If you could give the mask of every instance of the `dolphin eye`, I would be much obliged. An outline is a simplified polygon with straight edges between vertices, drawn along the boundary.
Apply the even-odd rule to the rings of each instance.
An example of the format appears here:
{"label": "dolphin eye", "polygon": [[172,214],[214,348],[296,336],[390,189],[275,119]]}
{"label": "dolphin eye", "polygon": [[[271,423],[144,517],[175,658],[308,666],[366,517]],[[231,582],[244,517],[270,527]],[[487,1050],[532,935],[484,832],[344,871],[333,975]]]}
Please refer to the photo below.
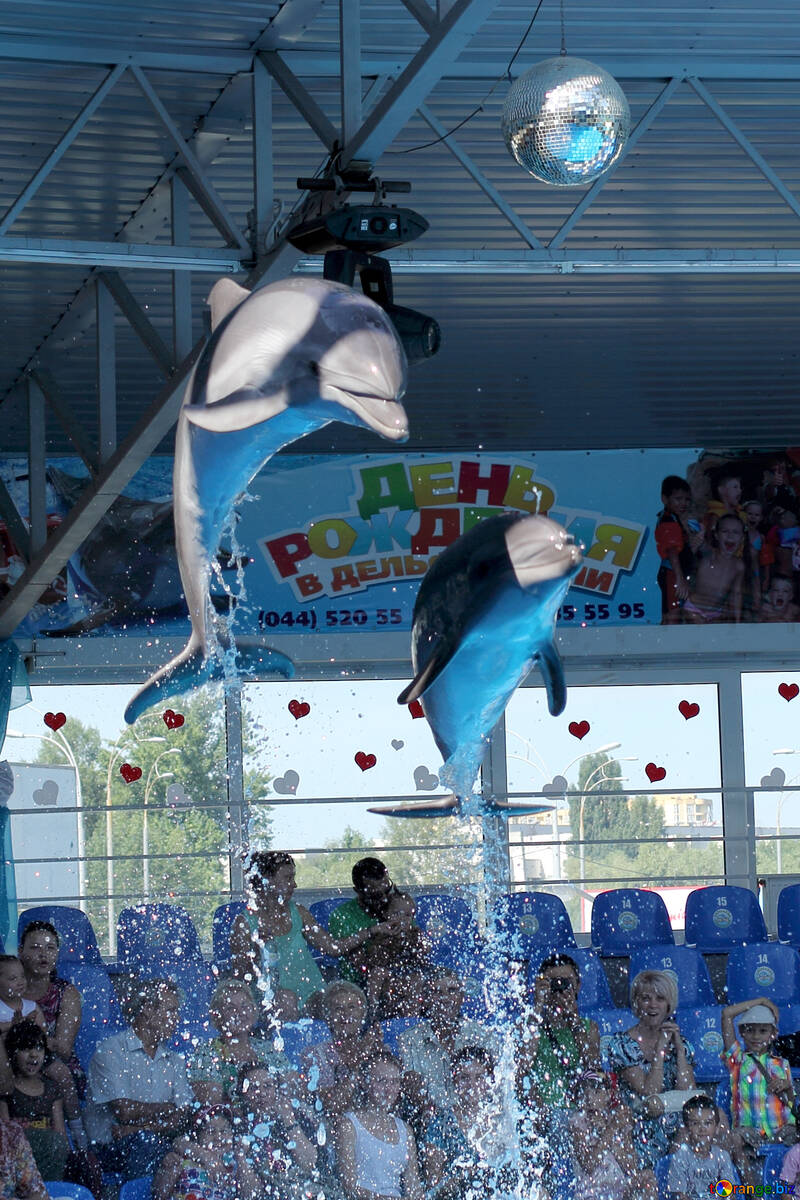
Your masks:
{"label": "dolphin eye", "polygon": [[310,372],[314,377],[319,378],[320,374],[320,366],[318,362],[314,361],[310,361],[308,365]]}

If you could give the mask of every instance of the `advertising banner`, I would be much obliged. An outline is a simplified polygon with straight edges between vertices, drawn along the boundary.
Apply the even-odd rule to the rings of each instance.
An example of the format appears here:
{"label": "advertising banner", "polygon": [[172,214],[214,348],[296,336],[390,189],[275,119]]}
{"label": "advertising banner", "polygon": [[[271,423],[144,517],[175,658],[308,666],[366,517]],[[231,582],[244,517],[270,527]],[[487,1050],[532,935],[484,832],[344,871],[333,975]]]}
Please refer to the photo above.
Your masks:
{"label": "advertising banner", "polygon": [[[757,453],[652,450],[515,454],[381,454],[365,456],[276,457],[240,502],[215,564],[214,602],[221,612],[233,612],[234,628],[241,632],[409,629],[417,587],[430,562],[461,534],[488,516],[507,510],[546,514],[563,524],[583,547],[585,560],[558,615],[562,626],[795,620],[800,556],[800,452]],[[171,506],[171,459],[150,459],[18,630],[21,635],[154,632],[179,635],[188,629],[175,554]],[[75,460],[55,460],[48,465],[49,522],[55,528],[81,491],[86,473]],[[7,532],[0,528],[0,589],[10,586],[23,565]],[[6,460],[0,473],[23,513],[26,488],[23,462]]]}

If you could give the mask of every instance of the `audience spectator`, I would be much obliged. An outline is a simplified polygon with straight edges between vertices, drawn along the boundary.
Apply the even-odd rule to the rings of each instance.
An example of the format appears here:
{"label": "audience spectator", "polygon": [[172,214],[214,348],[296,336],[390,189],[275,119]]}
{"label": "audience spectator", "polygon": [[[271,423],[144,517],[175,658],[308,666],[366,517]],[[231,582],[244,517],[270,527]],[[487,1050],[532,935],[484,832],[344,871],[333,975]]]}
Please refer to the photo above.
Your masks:
{"label": "audience spectator", "polygon": [[335,1132],[336,1159],[339,1176],[348,1200],[369,1200],[374,1197],[397,1197],[403,1200],[422,1200],[423,1193],[418,1174],[415,1138],[411,1129],[394,1111],[399,1101],[401,1086],[401,1067],[394,1055],[385,1049],[377,1052],[362,1064],[359,1071],[361,1100],[357,1107],[347,1111],[337,1122]]}
{"label": "audience spectator", "polygon": [[27,984],[24,969],[19,959],[13,955],[1,954],[0,959],[0,1036],[4,1036],[15,1023],[24,1020],[31,1020],[44,1030],[45,1024],[43,1015],[35,1002],[24,997]]}
{"label": "audience spectator", "polygon": [[460,1015],[465,996],[460,980],[454,972],[440,967],[426,976],[422,1007],[424,1017],[415,1026],[402,1033],[398,1040],[398,1049],[405,1069],[403,1091],[411,1110],[413,1123],[418,1130],[424,1129],[434,1110],[452,1107],[455,1099],[452,1070],[454,1054],[466,1046],[482,1046],[496,1055],[499,1049],[497,1036],[488,1026]]}
{"label": "audience spectator", "polygon": [[657,1186],[653,1172],[640,1172],[632,1142],[632,1118],[626,1106],[614,1101],[610,1080],[603,1070],[593,1069],[582,1072],[576,1081],[572,1094],[575,1108],[569,1117],[568,1124],[571,1158],[578,1192],[582,1200],[625,1200],[629,1195],[642,1193],[656,1200]]}
{"label": "audience spectator", "polygon": [[319,1043],[306,1051],[303,1056],[302,1072],[312,1092],[318,1092],[323,1112],[329,1115],[338,1115],[352,1107],[356,1089],[356,1082],[360,1066],[382,1047],[381,1035],[377,1029],[367,1026],[367,1001],[362,990],[355,984],[345,980],[336,980],[327,985],[324,994],[323,1011],[330,1033],[330,1040]]}
{"label": "audience spectator", "polygon": [[242,1067],[238,1090],[239,1123],[248,1149],[248,1155],[268,1196],[276,1200],[296,1200],[304,1184],[316,1175],[318,1148],[308,1135],[299,1120],[299,1111],[281,1091],[269,1070],[262,1066]]}
{"label": "audience spectator", "polygon": [[177,989],[170,980],[141,980],[137,992],[130,999],[131,1028],[100,1043],[89,1067],[89,1100],[85,1112],[87,1130],[97,1145],[99,1158],[105,1170],[121,1172],[129,1179],[152,1173],[169,1148],[171,1139],[188,1129],[193,1097],[184,1059],[166,1046],[177,1029],[179,1002]]}
{"label": "audience spectator", "polygon": [[[391,880],[385,864],[377,858],[367,857],[355,862],[351,874],[355,898],[338,905],[331,914],[328,924],[330,935],[337,939],[348,938],[385,920],[386,909],[390,899],[397,890]],[[340,965],[340,972],[343,978],[359,982],[359,971],[345,960]]]}
{"label": "audience spectator", "polygon": [[588,1069],[600,1064],[599,1032],[596,1023],[579,1015],[578,1002],[581,980],[578,965],[568,954],[555,954],[542,960],[535,980],[533,1002],[520,1026],[516,1062],[516,1083],[517,1095],[524,1112],[522,1130],[524,1141],[545,1173],[545,1182],[553,1189],[567,1170],[569,1159],[567,1119],[571,1104],[571,1093],[578,1076]]}
{"label": "audience spectator", "polygon": [[425,974],[431,966],[423,933],[415,923],[416,906],[412,897],[395,889],[389,896],[384,912],[386,933],[374,928],[369,941],[350,956],[350,961],[362,980],[373,1019],[381,1020],[419,1015],[421,992]]}
{"label": "audience spectator", "polygon": [[667,1193],[676,1200],[705,1200],[713,1190],[718,1180],[735,1181],[736,1177],[730,1154],[715,1142],[719,1132],[719,1114],[716,1104],[703,1094],[692,1097],[683,1104],[682,1117],[687,1139],[677,1147],[670,1157],[667,1181]]}
{"label": "audience spectator", "polygon": [[257,1196],[260,1190],[258,1179],[244,1152],[244,1147],[234,1139],[231,1110],[222,1106],[213,1106],[199,1110],[193,1119],[191,1134],[176,1141],[155,1172],[152,1183],[152,1200],[239,1200]]}
{"label": "audience spectator", "polygon": [[[771,1050],[778,1029],[778,1010],[769,998],[760,997],[724,1007],[722,1011],[723,1058],[730,1074],[734,1145],[734,1158],[746,1184],[761,1182],[757,1154],[764,1145],[776,1142],[792,1144],[798,1139],[794,1111],[794,1094],[790,1064]],[[739,1017],[739,1035],[737,1039],[734,1021]]]}
{"label": "audience spectator", "polygon": [[64,1118],[62,1098],[58,1086],[42,1074],[47,1048],[47,1040],[44,1031],[31,1021],[22,1021],[11,1027],[5,1038],[6,1049],[14,1076],[14,1086],[11,1092],[0,1099],[0,1120],[15,1120],[23,1127],[34,1154],[36,1165],[45,1180],[62,1180],[70,1151]]}
{"label": "audience spectator", "polygon": [[469,1196],[484,1193],[489,1196],[515,1191],[512,1165],[518,1146],[514,1128],[498,1090],[495,1058],[483,1046],[466,1046],[454,1055],[452,1067],[454,1101],[449,1109],[436,1111],[423,1136],[422,1154],[426,1194],[439,1200],[465,1200]]}
{"label": "audience spectator", "polygon": [[258,1011],[248,984],[239,979],[225,979],[218,984],[212,996],[209,1012],[212,1023],[218,1031],[217,1037],[197,1045],[187,1057],[187,1072],[196,1100],[203,1105],[217,1105],[233,1102],[236,1096],[239,1071],[243,1065],[262,1064],[287,1078],[293,1070],[283,1051],[277,1051],[268,1039],[251,1037]]}
{"label": "audience spectator", "polygon": [[349,937],[336,940],[316,923],[307,909],[294,903],[291,898],[296,889],[294,860],[287,852],[258,852],[252,856],[248,879],[250,897],[247,910],[236,919],[231,940],[235,974],[241,978],[255,980],[273,1016],[292,1021],[301,1015],[320,1016],[324,982],[320,972],[308,946],[334,957],[345,954],[364,944],[372,934],[372,929],[363,929]]}
{"label": "audience spectator", "polygon": [[25,999],[36,1003],[43,1016],[47,1038],[47,1051],[44,1074],[58,1085],[63,1101],[65,1116],[73,1142],[79,1149],[86,1150],[88,1144],[81,1117],[80,1098],[85,1092],[86,1077],[74,1051],[75,1041],[80,1028],[82,1013],[81,997],[76,987],[57,975],[56,967],[60,943],[58,932],[51,923],[37,920],[30,923],[21,935],[18,952],[26,977]]}
{"label": "audience spectator", "polygon": [[0,1197],[4,1200],[50,1200],[42,1178],[34,1160],[33,1153],[22,1129],[18,1124],[0,1118]]}
{"label": "audience spectator", "polygon": [[679,1125],[681,1107],[695,1083],[692,1065],[693,1049],[682,1037],[673,1015],[677,1007],[678,994],[675,980],[666,973],[648,970],[639,973],[633,980],[630,991],[632,1011],[638,1019],[636,1024],[625,1032],[612,1035],[608,1042],[607,1055],[609,1067],[618,1077],[622,1096],[634,1112],[634,1144],[641,1169],[651,1169],[657,1160],[669,1151],[671,1139]]}

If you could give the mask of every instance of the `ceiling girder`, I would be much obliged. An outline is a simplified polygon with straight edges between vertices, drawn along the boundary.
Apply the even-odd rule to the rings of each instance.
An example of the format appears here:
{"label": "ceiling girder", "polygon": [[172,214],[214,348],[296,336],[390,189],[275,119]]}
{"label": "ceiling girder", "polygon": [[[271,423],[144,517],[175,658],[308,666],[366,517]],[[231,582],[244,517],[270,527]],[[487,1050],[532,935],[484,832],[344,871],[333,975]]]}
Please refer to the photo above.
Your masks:
{"label": "ceiling girder", "polygon": [[96,474],[98,462],[97,455],[89,444],[68,403],[65,399],[51,373],[43,367],[30,372],[30,378],[36,383],[50,408],[91,475]]}
{"label": "ceiling girder", "polygon": [[113,270],[101,274],[100,279],[115,301],[117,305],[163,374],[169,378],[175,368],[174,358],[158,333],[118,273]]}
{"label": "ceiling girder", "polygon": [[[409,247],[387,252],[394,275],[485,275],[596,274],[624,275],[633,274],[795,274],[800,273],[800,249],[732,249],[723,248],[643,250],[603,249],[581,250],[493,250],[469,249],[428,251]],[[322,264],[319,258],[301,257],[293,269],[298,274],[321,274]]]}
{"label": "ceiling girder", "polygon": [[286,65],[280,55],[275,51],[259,52],[258,57],[270,73],[299,113],[330,153],[338,137],[336,129],[299,79]]}
{"label": "ceiling girder", "polygon": [[43,238],[15,235],[0,236],[0,262],[38,262],[103,268],[107,266],[123,269],[136,269],[222,273],[240,271],[242,262],[252,259],[250,247],[222,249],[162,244],[145,244],[121,241],[101,242],[83,241],[66,238]]}

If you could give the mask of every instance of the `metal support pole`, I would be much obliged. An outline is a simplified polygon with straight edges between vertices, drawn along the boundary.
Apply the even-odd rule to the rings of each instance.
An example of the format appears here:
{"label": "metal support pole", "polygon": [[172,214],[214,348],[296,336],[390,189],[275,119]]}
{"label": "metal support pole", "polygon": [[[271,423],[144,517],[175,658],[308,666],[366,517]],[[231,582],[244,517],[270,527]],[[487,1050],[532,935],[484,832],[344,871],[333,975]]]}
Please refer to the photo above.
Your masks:
{"label": "metal support pole", "polygon": [[744,886],[756,890],[754,795],[752,789],[746,789],[741,678],[738,670],[729,669],[719,674],[719,703],[723,825],[725,836],[725,876],[727,884]]}
{"label": "metal support pole", "polygon": [[[173,351],[175,364],[180,364],[192,351],[192,308],[191,293],[192,281],[190,273],[175,271],[172,276],[173,326]],[[178,175],[173,175],[170,185],[172,240],[174,244],[189,244],[191,235],[189,213],[189,193]]]}
{"label": "metal support pole", "polygon": [[47,537],[46,508],[45,413],[45,399],[42,391],[35,379],[28,377],[29,452],[29,505],[30,547],[32,555],[44,547]]}
{"label": "metal support pole", "polygon": [[272,77],[261,59],[257,55],[253,62],[252,88],[254,209],[253,226],[254,252],[257,256],[263,254],[266,248],[266,239],[272,223],[274,196],[272,106]]}
{"label": "metal support pole", "polygon": [[[510,874],[508,835],[508,820],[504,817],[483,814],[482,818],[484,873],[484,883],[487,915],[494,910],[498,896],[508,889]],[[481,780],[482,796],[486,806],[494,800],[506,800],[508,795],[506,764],[505,719],[503,716],[493,731],[483,762]]]}
{"label": "metal support pole", "polygon": [[244,860],[249,851],[249,808],[244,792],[243,769],[243,742],[241,688],[225,688],[225,723],[228,769],[228,850],[231,898],[244,899]]}
{"label": "metal support pole", "polygon": [[107,462],[117,448],[116,356],[115,322],[113,298],[99,277],[95,282],[96,316],[96,361],[99,427],[98,444],[98,459],[101,464]]}
{"label": "metal support pole", "polygon": [[360,0],[339,0],[340,52],[341,70],[340,81],[342,145],[347,144],[360,128],[362,119],[361,108],[361,49]]}

